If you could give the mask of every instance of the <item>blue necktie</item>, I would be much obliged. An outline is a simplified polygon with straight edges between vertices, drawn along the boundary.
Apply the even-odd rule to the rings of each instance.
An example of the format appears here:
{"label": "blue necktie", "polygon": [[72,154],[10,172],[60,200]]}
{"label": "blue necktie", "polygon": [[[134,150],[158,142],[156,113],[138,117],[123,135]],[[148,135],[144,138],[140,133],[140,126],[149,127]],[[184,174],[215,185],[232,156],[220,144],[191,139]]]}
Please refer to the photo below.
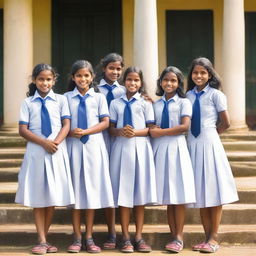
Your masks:
{"label": "blue necktie", "polygon": [[136,99],[134,97],[131,101],[127,101],[123,99],[123,101],[124,101],[126,105],[124,109],[123,125],[123,127],[127,125],[133,126],[132,120],[132,116],[131,105]]}
{"label": "blue necktie", "polygon": [[169,114],[168,107],[169,103],[173,101],[173,99],[172,99],[168,101],[164,101],[163,99],[164,105],[162,112],[161,124],[160,126],[162,129],[169,128]]}
{"label": "blue necktie", "polygon": [[46,137],[48,137],[52,132],[51,123],[49,113],[45,105],[45,102],[47,98],[43,99],[44,98],[39,98],[42,104],[41,109],[41,133]]}
{"label": "blue necktie", "polygon": [[114,98],[113,92],[112,91],[116,86],[115,85],[111,86],[107,84],[104,85],[104,86],[108,91],[107,95],[106,96],[107,101],[108,105],[109,106],[111,102]]}
{"label": "blue necktie", "polygon": [[191,122],[191,133],[196,137],[200,134],[201,128],[201,118],[200,107],[200,103],[199,99],[200,97],[204,92],[205,91],[200,91],[202,92],[196,93],[195,92],[196,98],[193,105],[193,112]]}
{"label": "blue necktie", "polygon": [[[87,120],[87,114],[85,101],[89,94],[87,94],[84,96],[78,95],[80,102],[78,108],[78,128],[85,129],[89,128],[88,127]],[[89,135],[85,135],[80,138],[80,141],[84,144],[88,141],[89,137]]]}

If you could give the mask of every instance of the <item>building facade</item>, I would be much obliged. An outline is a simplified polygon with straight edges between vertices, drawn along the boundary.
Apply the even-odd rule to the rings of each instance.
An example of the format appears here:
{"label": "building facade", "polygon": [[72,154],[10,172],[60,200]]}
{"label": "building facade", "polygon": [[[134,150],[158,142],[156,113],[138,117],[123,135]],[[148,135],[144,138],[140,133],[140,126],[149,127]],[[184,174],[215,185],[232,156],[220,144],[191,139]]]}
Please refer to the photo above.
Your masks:
{"label": "building facade", "polygon": [[137,65],[142,68],[146,81],[149,94],[154,97],[156,82],[159,72],[168,65],[178,66],[186,75],[193,57],[205,56],[211,60],[223,79],[223,90],[227,97],[232,129],[237,130],[246,129],[247,125],[253,129],[256,125],[256,0],[101,0],[0,0],[0,121],[3,128],[13,128],[17,127],[20,103],[25,97],[33,66],[38,63],[45,62],[51,64],[56,67],[60,76],[55,91],[62,93],[66,90],[66,81],[71,64],[78,59],[87,59],[95,66],[103,56],[111,52],[117,52],[124,56],[126,66]]}

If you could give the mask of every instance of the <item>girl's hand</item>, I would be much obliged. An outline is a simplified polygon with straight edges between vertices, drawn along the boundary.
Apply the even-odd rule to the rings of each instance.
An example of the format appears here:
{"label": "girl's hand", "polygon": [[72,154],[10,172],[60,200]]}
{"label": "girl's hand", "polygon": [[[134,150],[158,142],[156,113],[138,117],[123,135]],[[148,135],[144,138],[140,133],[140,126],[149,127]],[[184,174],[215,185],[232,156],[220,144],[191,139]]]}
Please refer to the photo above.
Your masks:
{"label": "girl's hand", "polygon": [[84,130],[80,128],[76,128],[72,130],[71,130],[69,134],[69,136],[77,138],[81,138],[82,136],[86,135],[85,132],[87,130]]}
{"label": "girl's hand", "polygon": [[160,126],[155,125],[151,127],[150,126],[149,132],[151,136],[151,137],[156,138],[160,137],[162,136],[161,131],[162,133],[162,128],[158,127]]}
{"label": "girl's hand", "polygon": [[120,135],[124,137],[131,138],[135,136],[136,136],[135,132],[133,127],[129,125],[127,125],[120,130]]}
{"label": "girl's hand", "polygon": [[57,143],[53,142],[55,141],[45,139],[42,144],[42,146],[47,152],[52,154],[56,152],[58,150],[58,146]]}
{"label": "girl's hand", "polygon": [[154,102],[152,98],[147,94],[142,94],[141,96],[147,101],[153,103]]}

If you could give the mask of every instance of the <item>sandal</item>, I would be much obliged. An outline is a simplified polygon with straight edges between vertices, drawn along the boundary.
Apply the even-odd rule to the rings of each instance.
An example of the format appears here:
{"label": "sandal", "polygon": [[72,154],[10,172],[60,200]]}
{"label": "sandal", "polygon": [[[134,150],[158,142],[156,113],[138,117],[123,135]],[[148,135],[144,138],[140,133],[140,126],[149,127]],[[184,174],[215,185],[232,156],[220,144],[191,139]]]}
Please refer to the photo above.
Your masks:
{"label": "sandal", "polygon": [[135,249],[139,252],[143,252],[147,253],[152,251],[151,247],[147,244],[146,243],[143,239],[141,239],[138,241],[135,240]]}
{"label": "sandal", "polygon": [[47,243],[41,243],[33,247],[31,251],[33,254],[42,255],[47,253],[48,245]]}
{"label": "sandal", "polygon": [[219,245],[218,244],[214,244],[206,243],[200,248],[200,252],[209,253],[214,253],[219,249]]}
{"label": "sandal", "polygon": [[183,248],[183,241],[178,240],[174,240],[172,241],[167,244],[166,243],[165,250],[166,250],[170,252],[179,253]]}
{"label": "sandal", "polygon": [[192,250],[195,251],[200,251],[200,249],[204,246],[205,242],[200,242],[202,243],[197,244],[193,246],[192,245]]}
{"label": "sandal", "polygon": [[132,253],[134,252],[134,248],[130,240],[126,240],[122,242],[122,246],[120,250],[121,252],[126,253]]}
{"label": "sandal", "polygon": [[56,253],[58,251],[57,247],[52,245],[48,243],[46,243],[48,247],[47,249],[47,253]]}
{"label": "sandal", "polygon": [[79,239],[75,240],[74,241],[68,248],[67,251],[71,253],[79,253],[81,249],[82,245],[81,240]]}
{"label": "sandal", "polygon": [[108,239],[103,245],[103,249],[106,250],[112,250],[116,248],[116,237],[112,235],[111,234],[108,238]]}
{"label": "sandal", "polygon": [[99,253],[101,252],[101,248],[94,243],[93,238],[88,238],[90,239],[86,239],[85,242],[85,250],[89,253]]}

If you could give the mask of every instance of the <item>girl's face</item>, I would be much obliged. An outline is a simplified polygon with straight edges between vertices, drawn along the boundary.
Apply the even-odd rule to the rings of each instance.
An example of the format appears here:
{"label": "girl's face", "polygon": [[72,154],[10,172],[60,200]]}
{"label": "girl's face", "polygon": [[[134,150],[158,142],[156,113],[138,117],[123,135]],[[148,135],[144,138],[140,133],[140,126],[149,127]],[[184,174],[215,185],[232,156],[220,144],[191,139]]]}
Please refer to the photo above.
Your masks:
{"label": "girl's face", "polygon": [[50,70],[43,70],[45,71],[41,71],[38,76],[34,79],[32,79],[33,83],[37,84],[36,85],[36,87],[40,96],[44,98],[49,92],[52,88],[55,83],[55,78],[53,74]]}
{"label": "girl's face", "polygon": [[89,87],[93,80],[93,76],[90,71],[86,68],[81,68],[74,74],[72,79],[75,83],[79,92],[84,95],[89,89],[91,87]]}
{"label": "girl's face", "polygon": [[177,87],[178,89],[179,83],[178,78],[176,74],[172,72],[169,72],[165,74],[161,82],[161,86],[163,90],[168,98],[173,97],[176,93]]}
{"label": "girl's face", "polygon": [[142,85],[142,82],[138,73],[134,72],[130,72],[126,77],[125,82],[125,86],[127,90],[127,95],[130,96],[131,96],[138,92]]}
{"label": "girl's face", "polygon": [[120,61],[116,61],[118,62],[111,62],[104,68],[103,69],[104,74],[105,72],[105,77],[104,77],[107,83],[111,85],[112,84],[117,81],[120,77],[123,69]]}
{"label": "girl's face", "polygon": [[193,82],[195,83],[199,90],[201,90],[205,87],[208,82],[208,81],[211,77],[207,69],[202,66],[198,65],[196,65],[193,70],[192,73],[191,77]]}

